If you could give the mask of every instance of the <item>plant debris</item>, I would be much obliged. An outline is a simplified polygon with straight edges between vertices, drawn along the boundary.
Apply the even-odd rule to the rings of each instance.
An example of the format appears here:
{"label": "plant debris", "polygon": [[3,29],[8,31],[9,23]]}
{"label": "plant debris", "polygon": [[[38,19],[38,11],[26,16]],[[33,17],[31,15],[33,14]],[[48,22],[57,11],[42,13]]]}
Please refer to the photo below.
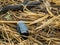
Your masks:
{"label": "plant debris", "polygon": [[[1,12],[2,8],[7,6],[8,5],[12,5],[12,7],[16,5],[20,5],[20,4],[24,5],[23,6],[23,11],[19,10],[20,8],[19,9],[15,11],[9,10],[7,11],[6,9],[4,10],[8,12],[4,12],[4,14],[0,14],[0,45],[60,45],[60,0],[0,0],[0,10]],[[17,26],[18,22],[22,20],[23,21],[25,22],[21,24],[25,24],[27,26],[26,31],[28,30],[28,34],[30,35],[25,36],[27,35],[22,35],[20,32],[19,34],[20,28],[18,32]],[[35,4],[35,6],[34,4],[32,8],[31,4],[32,5],[31,1],[32,2],[36,2],[40,5]],[[31,7],[25,7],[28,5],[29,6],[30,5]],[[22,4],[22,3],[27,4],[25,5]],[[24,29],[24,26],[21,28]],[[4,11],[3,9],[2,13]],[[9,6],[8,9],[10,8]],[[19,26],[21,26],[20,24]]]}

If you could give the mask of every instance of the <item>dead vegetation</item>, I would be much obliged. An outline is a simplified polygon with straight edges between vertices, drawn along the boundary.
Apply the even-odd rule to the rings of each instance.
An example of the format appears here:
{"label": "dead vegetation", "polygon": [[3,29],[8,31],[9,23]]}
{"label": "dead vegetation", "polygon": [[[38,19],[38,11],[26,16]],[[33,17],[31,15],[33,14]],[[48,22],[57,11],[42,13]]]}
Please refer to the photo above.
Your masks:
{"label": "dead vegetation", "polygon": [[[52,0],[54,1],[50,0],[45,0],[45,3],[44,1],[42,5],[39,5],[43,7],[41,8],[45,8],[45,11],[39,11],[39,9],[34,9],[36,8],[32,9],[34,11],[28,10],[26,11],[25,9],[24,12],[18,11],[16,11],[12,12],[11,10],[6,13],[7,14],[0,15],[0,45],[60,45],[60,1],[59,3],[60,0]],[[17,22],[20,21],[21,20],[25,21],[26,25],[27,25],[29,30],[28,29],[29,34],[30,35],[25,37],[29,38],[26,40],[25,40],[20,36],[25,36],[23,35],[19,34],[16,29]],[[24,1],[25,0],[0,0],[0,7],[4,7],[2,6],[13,4],[13,5],[18,4]],[[55,4],[50,4],[50,2],[54,3]],[[48,13],[45,12],[46,10],[47,12]]]}

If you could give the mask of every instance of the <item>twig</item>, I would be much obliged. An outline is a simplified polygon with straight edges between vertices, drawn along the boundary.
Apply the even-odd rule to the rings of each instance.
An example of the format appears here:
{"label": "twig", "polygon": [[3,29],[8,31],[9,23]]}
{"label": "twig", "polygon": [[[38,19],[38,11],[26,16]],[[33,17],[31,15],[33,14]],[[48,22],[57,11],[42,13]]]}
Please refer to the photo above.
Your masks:
{"label": "twig", "polygon": [[51,16],[55,16],[54,15],[50,10],[50,5],[48,1],[44,2],[44,3],[48,12]]}
{"label": "twig", "polygon": [[[19,21],[0,21],[0,23],[17,23]],[[31,23],[31,21],[26,21],[23,23]]]}
{"label": "twig", "polygon": [[42,45],[44,44],[39,41],[30,36],[29,35],[29,39],[33,40],[33,41],[38,43]]}
{"label": "twig", "polygon": [[55,17],[54,15],[54,17],[50,19],[46,22],[42,23],[44,24],[36,28],[37,29],[43,28],[52,23],[53,21],[54,20],[58,18],[60,16]]}
{"label": "twig", "polygon": [[10,39],[7,32],[6,31],[5,25],[3,23],[3,27],[5,28],[3,28],[6,35],[9,42],[9,45],[11,44],[10,41]]}
{"label": "twig", "polygon": [[48,44],[49,45],[51,44],[51,39]]}
{"label": "twig", "polygon": [[34,24],[43,20],[47,18],[49,16],[47,15],[34,21],[30,23],[30,25]]}

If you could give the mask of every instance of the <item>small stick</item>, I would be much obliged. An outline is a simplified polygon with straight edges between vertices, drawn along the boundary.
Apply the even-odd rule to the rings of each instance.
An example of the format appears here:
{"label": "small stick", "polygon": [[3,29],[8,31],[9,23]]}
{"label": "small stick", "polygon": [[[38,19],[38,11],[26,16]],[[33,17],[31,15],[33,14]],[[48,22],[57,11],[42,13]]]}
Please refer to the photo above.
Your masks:
{"label": "small stick", "polygon": [[29,24],[31,25],[37,23],[47,18],[49,16],[47,15],[34,21]]}
{"label": "small stick", "polygon": [[33,40],[33,41],[38,43],[42,45],[43,45],[43,43],[30,36],[29,35],[29,39]]}
{"label": "small stick", "polygon": [[58,18],[60,15],[56,17],[55,16],[47,21],[48,22],[44,22],[43,25],[40,26],[35,29],[40,29],[45,27],[53,22],[53,20],[58,19]]}
{"label": "small stick", "polygon": [[[0,21],[0,23],[17,23],[19,21]],[[31,21],[26,21],[23,23],[31,23]]]}

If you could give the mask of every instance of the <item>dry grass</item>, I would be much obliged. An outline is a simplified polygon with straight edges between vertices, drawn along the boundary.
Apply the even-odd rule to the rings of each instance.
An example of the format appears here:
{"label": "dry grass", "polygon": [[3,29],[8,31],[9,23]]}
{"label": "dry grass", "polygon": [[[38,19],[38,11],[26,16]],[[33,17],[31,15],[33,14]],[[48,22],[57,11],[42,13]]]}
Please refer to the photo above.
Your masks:
{"label": "dry grass", "polygon": [[[51,5],[49,6],[50,5],[44,2],[45,5],[43,6],[45,6],[47,11],[48,11],[48,13],[40,12],[36,11],[38,12],[32,12],[29,10],[25,11],[24,9],[24,12],[19,11],[11,12],[13,11],[8,11],[7,13],[0,16],[0,45],[60,45],[60,14],[54,15],[56,14],[52,13],[51,9]],[[25,36],[20,34],[17,32],[16,26],[18,21],[20,21],[21,20],[25,21],[26,25],[27,25],[29,30],[28,29],[29,34],[30,35],[25,37],[29,38],[25,40],[20,36]],[[3,2],[0,6],[4,6],[8,4],[17,4],[21,2],[21,1],[24,2],[22,0],[20,1],[21,0],[17,1],[11,0],[12,1],[8,0],[0,0],[0,2]],[[53,6],[52,8],[54,8]]]}

